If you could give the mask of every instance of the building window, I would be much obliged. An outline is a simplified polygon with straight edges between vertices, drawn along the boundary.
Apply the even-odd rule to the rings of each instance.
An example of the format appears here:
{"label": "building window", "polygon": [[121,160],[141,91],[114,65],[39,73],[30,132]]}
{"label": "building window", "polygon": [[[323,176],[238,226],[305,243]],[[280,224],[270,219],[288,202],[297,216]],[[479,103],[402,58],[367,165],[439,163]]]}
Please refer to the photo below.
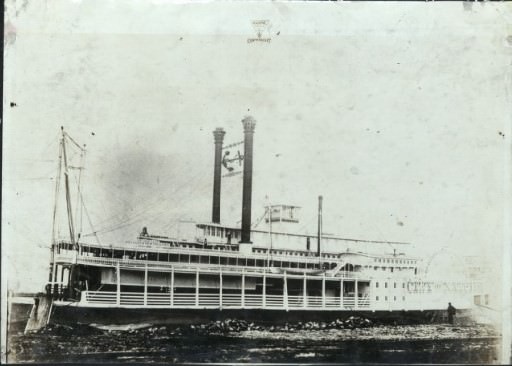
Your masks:
{"label": "building window", "polygon": [[402,300],[405,301],[405,296],[402,296]]}
{"label": "building window", "polygon": [[396,301],[396,296],[394,296],[394,301]]}
{"label": "building window", "polygon": [[376,301],[379,301],[379,296],[376,296]]}
{"label": "building window", "polygon": [[402,288],[405,288],[405,283],[402,283]]}
{"label": "building window", "polygon": [[394,288],[398,287],[396,285],[396,281],[394,284]]}
{"label": "building window", "polygon": [[379,286],[379,283],[377,281],[376,283],[376,288],[380,287]]}
{"label": "building window", "polygon": [[385,288],[389,287],[388,286],[387,282],[385,282]]}
{"label": "building window", "polygon": [[386,297],[385,295],[385,301],[389,300],[388,299],[387,295]]}

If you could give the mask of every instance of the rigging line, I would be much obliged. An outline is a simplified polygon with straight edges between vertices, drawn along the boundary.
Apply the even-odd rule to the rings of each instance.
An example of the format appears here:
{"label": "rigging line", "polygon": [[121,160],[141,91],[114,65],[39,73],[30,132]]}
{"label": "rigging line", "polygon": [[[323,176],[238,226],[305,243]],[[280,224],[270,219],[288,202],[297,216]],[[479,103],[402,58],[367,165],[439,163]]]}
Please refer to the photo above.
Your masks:
{"label": "rigging line", "polygon": [[64,135],[69,138],[70,141],[78,147],[81,151],[85,151],[85,148],[84,148],[77,143],[67,132],[64,132]]}
{"label": "rigging line", "polygon": [[94,235],[96,239],[98,244],[101,245],[101,243],[99,237],[94,229],[94,227],[86,206],[85,205],[85,204],[81,190],[79,190],[79,194],[81,199],[82,205],[89,223],[91,230],[93,230],[93,235]]}
{"label": "rigging line", "polygon": [[56,226],[58,201],[59,193],[60,181],[62,166],[62,143],[60,143],[59,146],[59,153],[58,166],[56,180],[55,190],[53,215],[52,228],[52,243],[56,243]]}
{"label": "rigging line", "polygon": [[252,228],[256,228],[261,222],[263,219],[268,213],[268,207],[263,214],[258,218],[257,222],[252,224]]}
{"label": "rigging line", "polygon": [[[50,147],[55,148],[55,143],[60,144],[60,140],[61,136],[60,132],[57,132],[49,141],[47,145],[41,151],[40,155],[38,155],[42,157],[45,156],[49,153]],[[55,162],[55,160],[51,159],[52,160],[36,159],[23,159],[26,160],[30,160],[36,162]]]}
{"label": "rigging line", "polygon": [[64,136],[65,133],[63,129],[62,130],[63,137],[62,142],[63,155],[64,167],[64,173],[66,193],[66,198],[68,217],[68,222],[70,238],[72,244],[76,247],[75,239],[74,226],[72,214],[71,200],[70,195],[69,178],[69,174],[67,161],[66,148]]}
{"label": "rigging line", "polygon": [[317,217],[315,216],[310,216],[308,220],[307,221],[305,220],[303,224],[300,226],[298,231],[300,232],[300,230],[307,230],[306,226],[310,224],[311,224],[312,221],[317,220]]}
{"label": "rigging line", "polygon": [[[132,215],[131,217],[123,219],[119,223],[109,224],[106,223],[111,222],[117,219],[118,221],[117,215],[114,215],[107,219],[103,221],[104,227],[98,231],[102,231],[106,229],[109,229],[119,224],[122,224],[134,218],[142,215],[149,210],[162,204],[170,198],[157,197],[154,202],[148,204],[140,210]],[[176,195],[178,192],[189,184],[189,182],[185,182],[185,183],[176,189],[171,193],[168,196]],[[191,180],[194,179],[202,173],[200,172],[194,176]]]}
{"label": "rigging line", "polygon": [[[82,205],[80,205],[80,195],[77,195],[76,201],[75,218],[77,219],[76,226],[77,224],[76,232],[77,230],[80,234],[82,231]],[[77,188],[80,193],[81,187],[82,169],[84,166],[84,157],[85,151],[83,151],[80,155],[80,169],[78,169],[78,181],[75,174],[74,176],[73,174],[76,184],[77,182]],[[79,214],[79,210],[80,212],[80,217]],[[78,225],[79,225],[81,226],[79,228]]]}
{"label": "rigging line", "polygon": [[[167,200],[172,199],[171,197],[163,199],[157,199],[157,201],[150,204],[146,207],[134,215],[126,219],[125,219],[118,223],[108,226],[102,228],[97,231],[100,232],[107,232],[114,231],[110,229],[117,229],[116,226],[120,226],[117,228],[125,227],[125,224],[129,224],[137,222],[143,215],[151,209],[155,208],[162,204]],[[174,195],[181,190],[187,186],[190,182],[186,182],[179,187],[173,192],[169,195]],[[159,211],[152,216],[160,214]],[[200,171],[194,178],[201,174]],[[112,220],[108,220],[104,222],[111,221]]]}
{"label": "rigging line", "polygon": [[[138,218],[145,214],[148,211],[153,208],[165,203],[170,198],[175,195],[181,190],[188,185],[189,181],[194,180],[200,175],[203,174],[203,170],[201,168],[194,176],[182,185],[180,186],[171,193],[165,196],[169,198],[157,197],[154,202],[150,203],[130,217],[122,220],[114,224],[106,224],[115,220],[119,215],[114,215],[110,217],[103,221],[104,227],[98,230],[98,232],[105,232],[105,230],[111,231],[111,229],[116,228],[116,226],[122,227],[126,226],[125,224],[132,222],[134,223],[138,221]],[[155,215],[159,214],[158,211]]]}
{"label": "rigging line", "polygon": [[[142,220],[151,221],[156,217],[161,215],[160,211],[155,213],[150,215],[146,217],[133,217],[116,226],[111,227],[106,229],[108,229],[109,230],[102,229],[104,230],[99,230],[96,232],[106,233],[118,230],[134,224],[141,221]],[[209,183],[204,185],[201,187],[205,187],[209,186]],[[188,202],[192,201],[195,197],[187,201]],[[195,191],[191,193],[197,193],[197,190],[195,190]],[[141,215],[136,215],[139,216]]]}

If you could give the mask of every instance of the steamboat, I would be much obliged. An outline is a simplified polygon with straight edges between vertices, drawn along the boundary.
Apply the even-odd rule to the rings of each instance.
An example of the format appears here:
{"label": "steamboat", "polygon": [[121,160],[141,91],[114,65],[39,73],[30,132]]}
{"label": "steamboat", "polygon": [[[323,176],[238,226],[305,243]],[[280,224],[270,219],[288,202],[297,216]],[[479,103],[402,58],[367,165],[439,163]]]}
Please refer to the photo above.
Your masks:
{"label": "steamboat", "polygon": [[212,217],[211,222],[191,223],[188,238],[153,235],[144,227],[134,242],[105,244],[83,242],[79,235],[75,235],[69,190],[69,168],[66,155],[66,142],[72,139],[62,130],[59,175],[65,180],[69,239],[54,239],[51,248],[51,263],[44,295],[37,298],[26,330],[33,330],[50,323],[120,324],[135,323],[168,324],[185,324],[233,318],[262,322],[329,320],[356,314],[383,321],[426,322],[443,320],[448,302],[453,303],[460,313],[470,308],[476,282],[432,282],[425,278],[423,269],[425,264],[422,259],[408,253],[409,243],[350,239],[324,234],[322,230],[322,195],[318,201],[318,230],[315,236],[295,232],[299,219],[299,207],[283,204],[266,206],[264,229],[254,229],[251,219],[253,140],[256,122],[251,116],[242,120],[244,130],[243,155],[238,154],[243,163],[242,217],[240,226],[222,225],[220,219],[222,170],[227,156],[222,157],[224,130],[218,127],[213,133],[215,148]]}

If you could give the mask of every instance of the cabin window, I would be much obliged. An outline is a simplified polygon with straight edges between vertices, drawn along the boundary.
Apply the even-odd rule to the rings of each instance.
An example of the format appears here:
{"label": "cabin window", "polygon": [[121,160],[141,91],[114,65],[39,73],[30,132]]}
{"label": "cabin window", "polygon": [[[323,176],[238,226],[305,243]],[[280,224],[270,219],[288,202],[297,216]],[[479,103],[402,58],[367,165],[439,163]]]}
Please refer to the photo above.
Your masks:
{"label": "cabin window", "polygon": [[255,260],[253,259],[247,259],[247,266],[255,266]]}
{"label": "cabin window", "polygon": [[394,301],[396,301],[396,296],[394,296]]}
{"label": "cabin window", "polygon": [[224,257],[219,257],[220,263],[222,265],[227,265],[228,262],[228,258]]}
{"label": "cabin window", "polygon": [[394,271],[394,267],[390,267],[390,271],[393,272]]}
{"label": "cabin window", "polygon": [[210,257],[210,264],[219,264],[219,257]]}
{"label": "cabin window", "polygon": [[196,255],[191,255],[190,258],[190,263],[198,263],[199,261],[199,257]]}
{"label": "cabin window", "polygon": [[396,281],[394,284],[394,288],[398,287],[396,285]]}
{"label": "cabin window", "polygon": [[388,284],[389,283],[385,282],[385,288],[388,288]]}
{"label": "cabin window", "polygon": [[264,261],[260,259],[256,260],[256,266],[259,267],[263,267],[264,265]]}
{"label": "cabin window", "polygon": [[200,263],[208,264],[209,262],[209,257],[207,256],[200,256]]}
{"label": "cabin window", "polygon": [[231,265],[236,266],[237,264],[237,258],[233,258],[232,257],[228,258],[228,264]]}
{"label": "cabin window", "polygon": [[375,287],[378,288],[379,288],[379,284],[380,283],[376,282]]}
{"label": "cabin window", "polygon": [[148,260],[155,261],[157,260],[157,254],[155,253],[150,252],[149,254],[148,252]]}
{"label": "cabin window", "polygon": [[379,301],[379,296],[376,296],[376,301]]}

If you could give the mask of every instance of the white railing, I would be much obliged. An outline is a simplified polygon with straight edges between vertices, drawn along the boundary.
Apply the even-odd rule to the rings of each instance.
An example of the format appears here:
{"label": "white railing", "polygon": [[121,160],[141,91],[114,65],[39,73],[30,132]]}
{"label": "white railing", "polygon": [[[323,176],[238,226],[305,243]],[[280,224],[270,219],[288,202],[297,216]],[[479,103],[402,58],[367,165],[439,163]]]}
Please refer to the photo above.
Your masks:
{"label": "white railing", "polygon": [[172,293],[147,293],[145,297],[143,292],[121,292],[118,299],[116,292],[96,291],[82,291],[80,305],[106,307],[118,306],[141,307],[194,308],[250,308],[273,309],[304,309],[311,310],[320,309],[332,310],[359,309],[369,309],[371,304],[369,297],[360,297],[356,306],[354,297],[344,297],[342,303],[339,297],[305,296],[295,296],[251,294],[222,294],[218,294]]}

